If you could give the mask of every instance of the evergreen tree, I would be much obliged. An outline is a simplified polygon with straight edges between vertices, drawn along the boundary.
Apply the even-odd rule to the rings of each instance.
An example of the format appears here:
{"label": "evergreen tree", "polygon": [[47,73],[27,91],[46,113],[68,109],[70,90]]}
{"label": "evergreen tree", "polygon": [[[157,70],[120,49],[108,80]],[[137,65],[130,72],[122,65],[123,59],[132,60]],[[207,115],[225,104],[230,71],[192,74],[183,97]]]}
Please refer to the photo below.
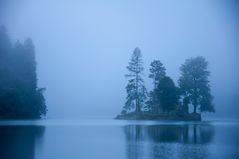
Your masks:
{"label": "evergreen tree", "polygon": [[1,88],[9,87],[9,85],[11,77],[10,77],[11,75],[10,73],[11,71],[9,67],[8,68],[9,64],[9,58],[11,51],[11,44],[9,36],[7,35],[6,28],[4,26],[0,26],[0,76],[1,74],[0,83],[0,88]]}
{"label": "evergreen tree", "polygon": [[135,109],[135,112],[139,113],[143,107],[144,105],[145,100],[147,96],[147,92],[145,87],[144,85],[144,81],[142,77],[144,68],[143,67],[143,62],[141,52],[139,48],[135,48],[135,50],[134,50],[130,61],[128,64],[127,68],[129,72],[126,76],[128,79],[129,77],[128,83],[126,87],[127,95],[127,100],[125,104],[123,112],[125,112]]}
{"label": "evergreen tree", "polygon": [[166,73],[166,69],[165,68],[161,62],[160,60],[153,60],[155,61],[151,62],[150,66],[151,66],[149,70],[150,71],[149,78],[153,79],[154,89],[156,89],[158,84],[159,84],[159,82],[164,76],[165,78]]}
{"label": "evergreen tree", "polygon": [[11,44],[9,36],[7,34],[6,28],[4,26],[0,26],[0,57],[3,57],[1,56],[6,55],[10,53]]}
{"label": "evergreen tree", "polygon": [[213,97],[211,94],[210,83],[208,79],[210,74],[208,70],[208,63],[205,59],[204,57],[199,56],[199,57],[188,59],[186,61],[180,68],[181,73],[181,77],[179,79],[179,84],[186,106],[191,103],[193,106],[193,112],[196,113],[198,108],[201,112],[207,111],[210,112],[214,112],[214,106],[212,103]]}
{"label": "evergreen tree", "polygon": [[154,84],[153,92],[152,90],[149,94],[149,102],[148,100],[147,105],[148,109],[154,113],[158,114],[160,110],[159,108],[160,106],[160,101],[158,100],[156,92],[158,91],[158,87],[160,80],[166,76],[166,70],[162,63],[158,60],[154,60],[150,65],[151,66],[149,70],[150,71],[149,78],[153,79],[153,86]]}
{"label": "evergreen tree", "polygon": [[25,79],[28,79],[29,90],[31,90],[35,91],[37,88],[37,78],[36,67],[35,50],[33,42],[29,37],[28,39],[26,39],[24,43],[24,47],[26,52],[26,56],[25,59],[26,65],[25,63],[26,67],[24,69],[26,72],[27,73]]}

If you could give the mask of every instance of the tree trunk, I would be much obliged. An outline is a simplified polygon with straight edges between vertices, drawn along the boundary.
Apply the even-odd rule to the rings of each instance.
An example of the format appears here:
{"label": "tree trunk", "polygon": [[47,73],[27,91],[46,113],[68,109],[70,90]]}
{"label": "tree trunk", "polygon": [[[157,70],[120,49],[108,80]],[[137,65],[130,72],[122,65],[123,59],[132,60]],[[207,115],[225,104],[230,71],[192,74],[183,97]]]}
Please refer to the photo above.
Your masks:
{"label": "tree trunk", "polygon": [[192,112],[197,113],[196,110],[197,106],[198,105],[194,104],[194,111]]}
{"label": "tree trunk", "polygon": [[140,106],[137,98],[136,100],[136,108],[135,112],[137,113],[141,112]]}
{"label": "tree trunk", "polygon": [[[139,77],[137,76],[139,76],[137,72],[136,74],[136,113],[139,113],[140,111],[139,99],[138,86],[139,78],[138,80]],[[137,66],[138,68],[138,65]]]}
{"label": "tree trunk", "polygon": [[198,106],[197,98],[195,96],[193,100],[194,111],[192,112],[197,113],[197,104]]}

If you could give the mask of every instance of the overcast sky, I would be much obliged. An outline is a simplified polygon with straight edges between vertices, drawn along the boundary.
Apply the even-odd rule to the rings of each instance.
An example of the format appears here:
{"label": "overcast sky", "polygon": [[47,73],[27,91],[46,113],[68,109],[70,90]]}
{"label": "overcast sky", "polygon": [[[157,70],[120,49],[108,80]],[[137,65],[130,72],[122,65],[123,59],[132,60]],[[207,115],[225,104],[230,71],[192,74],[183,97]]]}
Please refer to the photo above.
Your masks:
{"label": "overcast sky", "polygon": [[167,69],[167,73],[177,83],[179,76],[179,68],[186,58],[194,57],[200,55],[205,57],[209,62],[209,68],[212,73],[211,77],[212,93],[215,97],[214,103],[217,111],[215,117],[236,117],[239,112],[238,99],[239,95],[238,72],[239,49],[238,4],[232,0],[202,0],[198,1],[184,0],[86,0],[0,0],[0,24],[5,25],[12,40],[23,40],[28,37],[32,38],[34,42],[37,56],[39,87],[47,87],[45,94],[48,108],[48,118],[96,118],[100,117],[111,118],[120,112],[126,97],[125,88],[127,81],[124,76],[127,72],[126,66],[135,47],[139,47],[143,54],[145,70],[145,79],[147,87],[150,91],[151,82],[148,78],[148,68],[150,62],[155,59],[160,59]]}

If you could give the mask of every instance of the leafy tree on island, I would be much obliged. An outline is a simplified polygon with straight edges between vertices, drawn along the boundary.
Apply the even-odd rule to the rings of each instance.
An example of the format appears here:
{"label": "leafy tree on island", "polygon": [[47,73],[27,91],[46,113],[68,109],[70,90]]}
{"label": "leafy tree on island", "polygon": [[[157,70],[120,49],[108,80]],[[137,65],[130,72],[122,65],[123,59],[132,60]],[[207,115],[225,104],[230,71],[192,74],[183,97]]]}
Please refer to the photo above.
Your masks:
{"label": "leafy tree on island", "polygon": [[147,102],[147,106],[149,110],[153,113],[154,113],[158,114],[160,110],[160,102],[158,98],[157,97],[157,92],[159,92],[158,87],[159,84],[162,78],[163,79],[166,75],[166,70],[164,66],[163,65],[160,60],[153,60],[155,61],[151,62],[149,72],[150,70],[149,78],[153,79],[153,86],[154,86],[152,91],[150,91],[149,96],[149,101]]}
{"label": "leafy tree on island", "polygon": [[209,79],[210,73],[208,70],[208,63],[205,59],[204,57],[199,56],[199,57],[187,59],[184,64],[180,67],[181,75],[178,82],[183,96],[184,107],[188,107],[189,103],[193,105],[193,113],[197,113],[198,108],[201,112],[213,112],[215,111],[214,106],[212,103],[213,97],[211,94],[210,84]]}
{"label": "leafy tree on island", "polygon": [[179,99],[179,90],[175,85],[173,81],[170,77],[166,76],[160,79],[157,89],[155,89],[156,99],[158,99],[159,103],[159,107],[162,112],[170,113],[169,112],[175,111],[178,105]]}
{"label": "leafy tree on island", "polygon": [[143,69],[143,63],[141,51],[139,48],[135,48],[132,55],[130,62],[128,64],[127,68],[129,72],[129,73],[125,75],[129,80],[128,79],[128,83],[126,87],[127,96],[127,100],[123,109],[122,114],[124,114],[131,110],[136,109],[134,110],[136,113],[140,113],[141,112],[143,107],[144,107],[145,101],[147,97],[147,91],[144,83],[143,77],[142,79],[144,67]]}

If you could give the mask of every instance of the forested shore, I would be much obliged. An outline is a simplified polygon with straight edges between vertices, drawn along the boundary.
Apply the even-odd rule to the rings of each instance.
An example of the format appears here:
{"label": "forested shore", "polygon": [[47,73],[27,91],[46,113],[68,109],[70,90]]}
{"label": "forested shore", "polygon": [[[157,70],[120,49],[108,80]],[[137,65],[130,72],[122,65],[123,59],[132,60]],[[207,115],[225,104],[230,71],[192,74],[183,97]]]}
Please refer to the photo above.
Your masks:
{"label": "forested shore", "polygon": [[39,88],[37,85],[37,74],[36,69],[37,66],[35,58],[35,51],[33,41],[29,38],[22,43],[19,41],[12,43],[8,35],[5,27],[1,25],[0,30],[0,119],[33,119],[40,118],[45,115],[47,110],[43,93],[46,88]]}

